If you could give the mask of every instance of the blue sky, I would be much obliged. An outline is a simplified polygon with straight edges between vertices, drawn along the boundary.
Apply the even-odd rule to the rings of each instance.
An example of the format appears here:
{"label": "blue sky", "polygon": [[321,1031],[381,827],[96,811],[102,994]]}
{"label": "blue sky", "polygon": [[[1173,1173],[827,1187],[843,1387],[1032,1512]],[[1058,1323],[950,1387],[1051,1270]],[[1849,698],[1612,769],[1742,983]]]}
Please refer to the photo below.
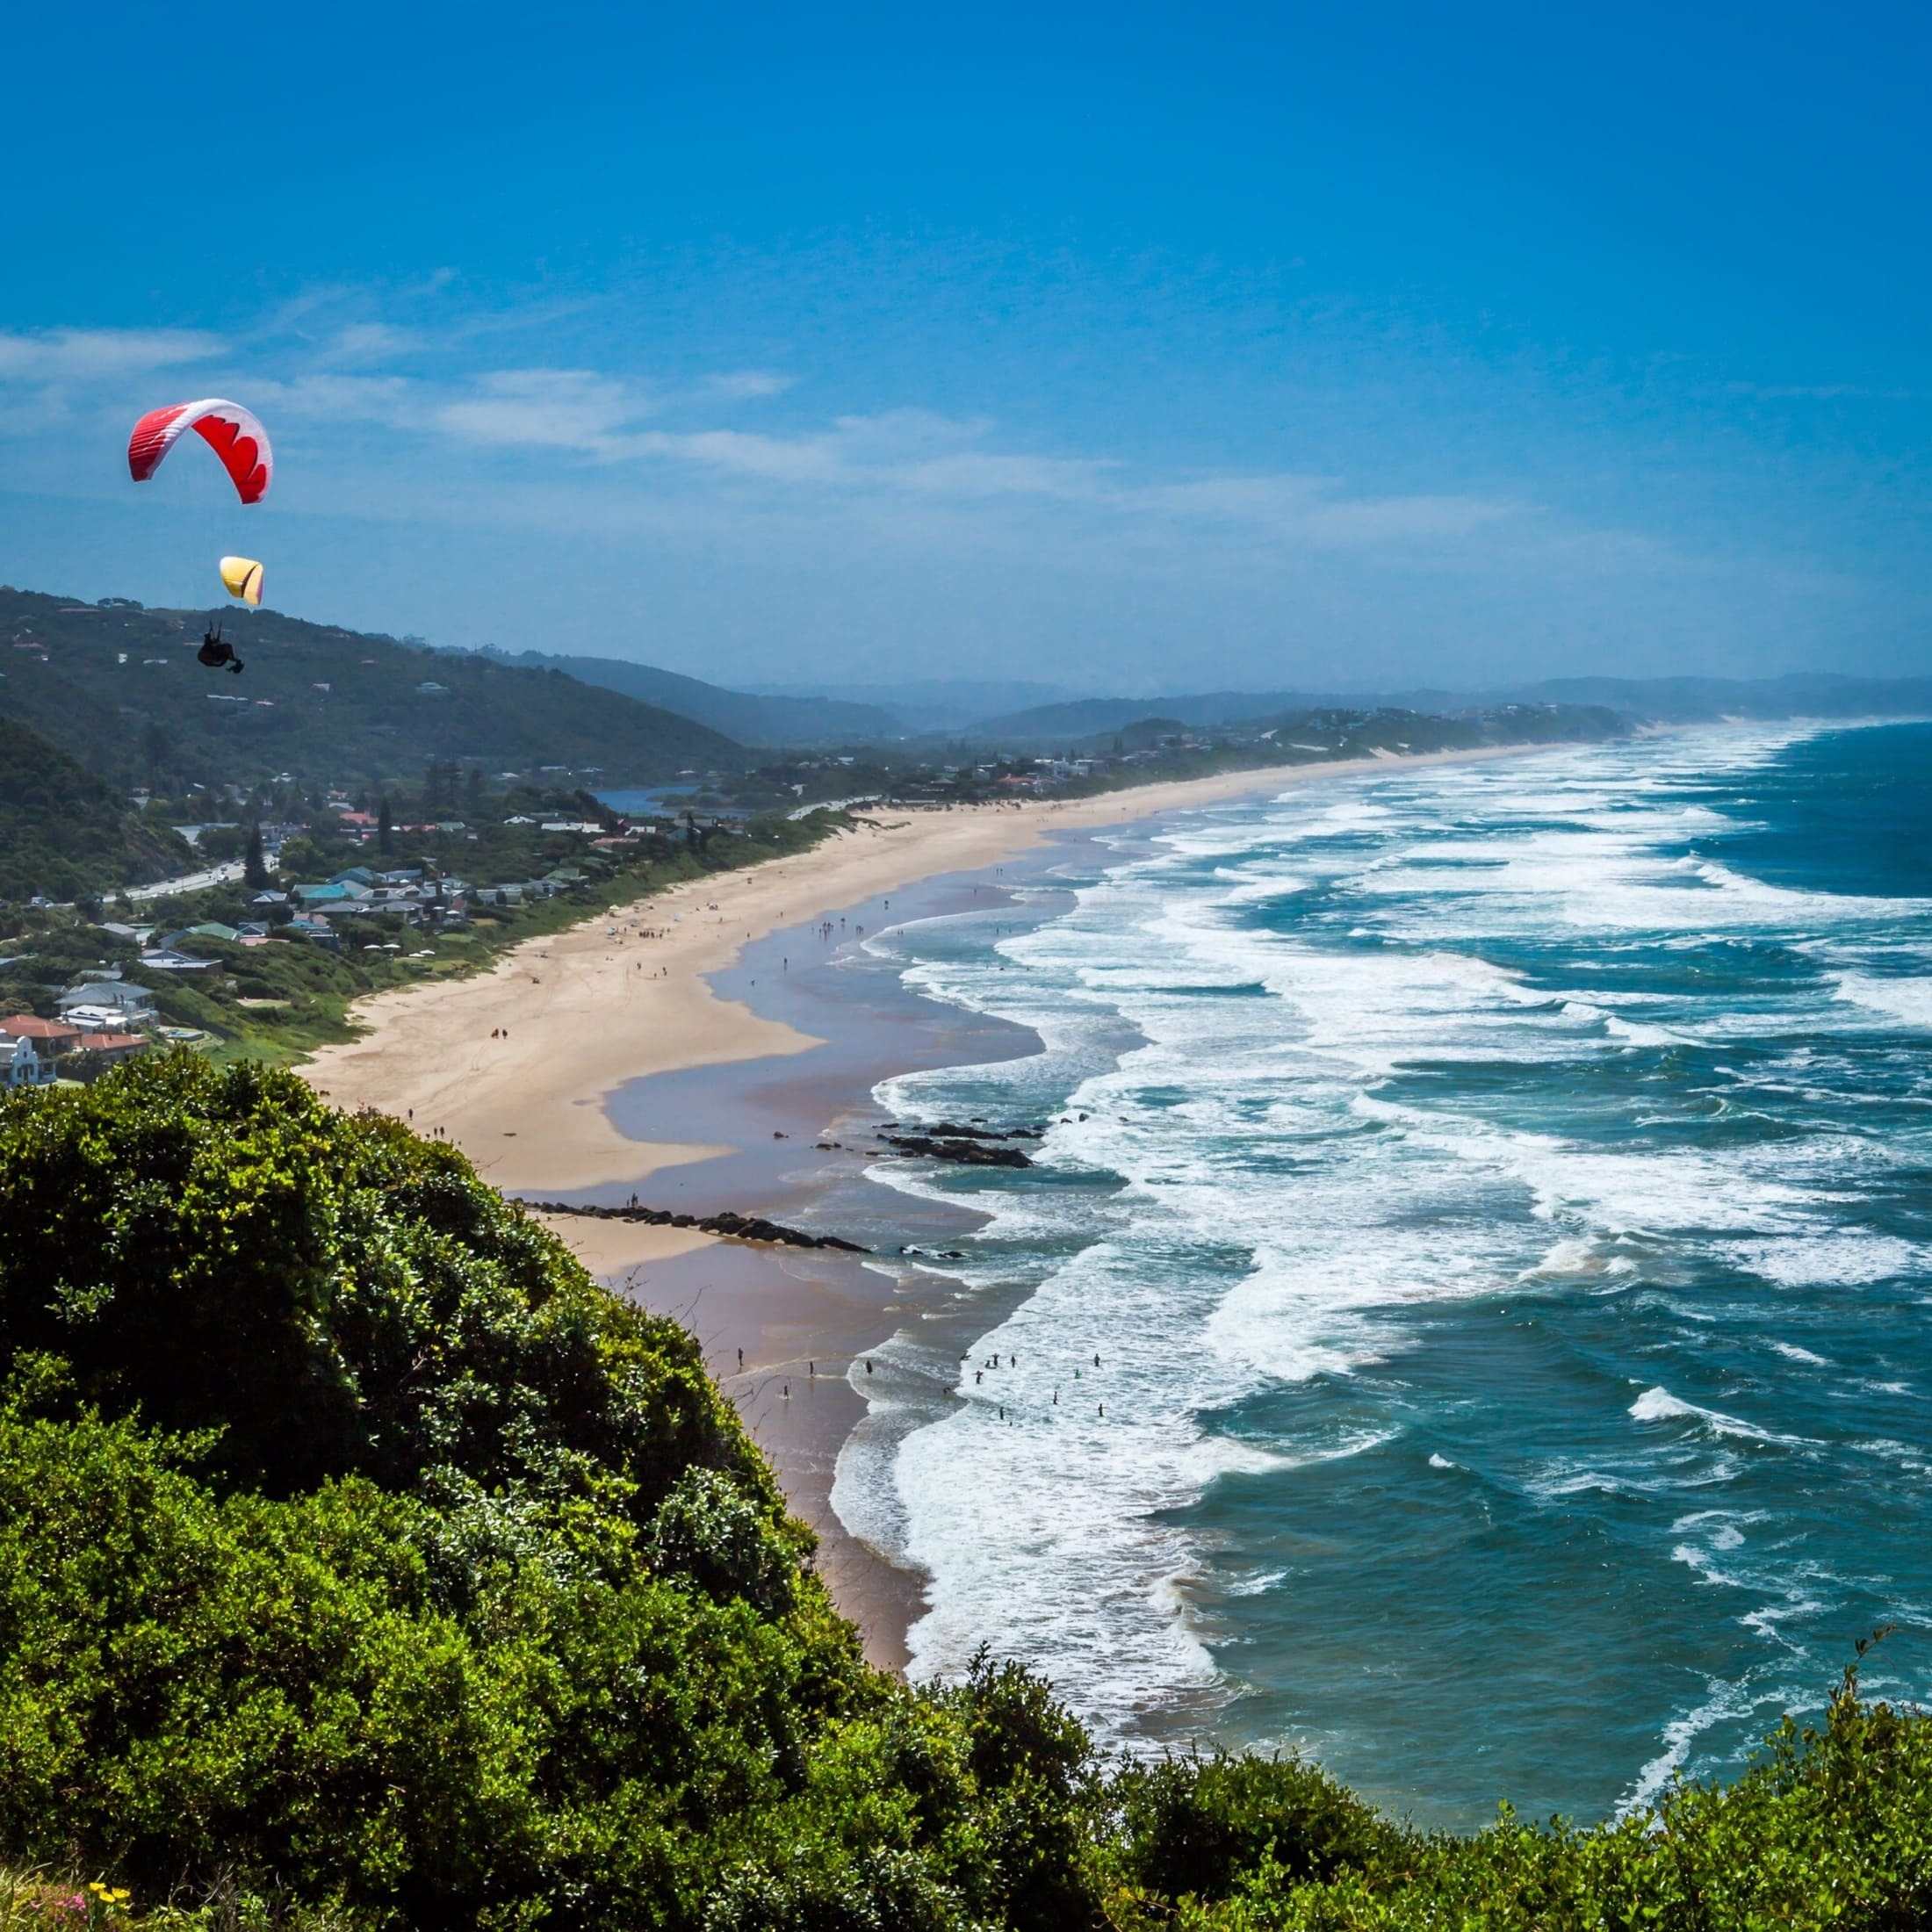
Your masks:
{"label": "blue sky", "polygon": [[[278,609],[438,641],[599,649],[741,684],[997,675],[1122,691],[1449,682],[1587,672],[1932,671],[1927,152],[1921,98],[1932,15],[1876,6],[850,7],[133,6],[10,22],[9,193],[0,199],[0,577],[80,594],[205,602],[220,548],[263,557]],[[137,490],[119,464],[126,428],[145,407],[211,393],[249,401],[271,425],[280,468],[268,504],[230,512],[183,461]]]}

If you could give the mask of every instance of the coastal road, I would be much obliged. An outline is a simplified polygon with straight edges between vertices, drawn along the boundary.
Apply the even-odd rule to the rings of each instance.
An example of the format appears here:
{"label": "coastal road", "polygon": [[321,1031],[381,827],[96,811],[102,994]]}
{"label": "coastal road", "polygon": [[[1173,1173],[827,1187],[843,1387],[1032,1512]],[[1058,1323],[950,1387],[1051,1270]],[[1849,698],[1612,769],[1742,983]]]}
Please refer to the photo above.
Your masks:
{"label": "coastal road", "polygon": [[145,886],[126,889],[123,896],[131,900],[140,901],[202,890],[235,881],[244,876],[244,863],[241,860],[220,863],[198,872],[170,878]]}

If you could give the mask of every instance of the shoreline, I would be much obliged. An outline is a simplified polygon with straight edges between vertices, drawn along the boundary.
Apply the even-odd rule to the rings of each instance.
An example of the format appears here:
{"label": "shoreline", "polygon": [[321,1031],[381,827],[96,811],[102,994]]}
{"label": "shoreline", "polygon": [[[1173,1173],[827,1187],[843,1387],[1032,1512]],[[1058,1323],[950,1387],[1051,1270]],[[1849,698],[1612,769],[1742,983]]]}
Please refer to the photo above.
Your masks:
{"label": "shoreline", "polygon": [[[376,1107],[460,1146],[485,1178],[504,1192],[615,1206],[633,1193],[651,1206],[704,1215],[729,1208],[789,1222],[857,1170],[842,1147],[827,1162],[800,1157],[844,1111],[869,1105],[873,1085],[915,1065],[958,1064],[1038,1050],[1023,1029],[983,1025],[882,980],[867,1003],[831,987],[815,1003],[809,970],[790,976],[790,948],[852,951],[864,931],[941,915],[1009,885],[999,869],[1020,859],[1042,862],[1073,835],[1134,826],[1173,811],[1280,792],[1312,782],[1555,750],[1539,744],[1233,772],[1081,800],[912,813],[905,821],[837,834],[811,852],[695,882],[510,950],[487,974],[377,994],[357,1008],[364,1036],[323,1050],[299,1071],[337,1106]],[[724,1242],[695,1229],[541,1215],[595,1275],[698,1332],[710,1366],[775,1467],[791,1510],[821,1535],[818,1568],[877,1665],[903,1667],[906,1632],[923,1607],[920,1581],[846,1532],[830,1502],[840,1452],[870,1411],[846,1375],[903,1320],[918,1262]],[[925,1215],[908,1197],[894,1197],[896,1231]]]}
{"label": "shoreline", "polygon": [[749,941],[945,875],[970,873],[1029,854],[1056,833],[1125,825],[1166,812],[1330,780],[1451,762],[1475,762],[1558,748],[1534,744],[1229,772],[1070,802],[1019,803],[917,813],[900,822],[836,833],[812,851],[687,883],[551,935],[530,938],[469,977],[390,989],[356,1003],[360,1038],[321,1048],[295,1071],[338,1106],[388,1112],[458,1145],[492,1183],[508,1193],[576,1193],[641,1180],[667,1167],[717,1157],[728,1148],[690,1139],[641,1140],[624,1135],[606,1116],[606,1104],[624,1084],[654,1074],[804,1051],[818,1042],[739,999],[721,999],[708,984]]}

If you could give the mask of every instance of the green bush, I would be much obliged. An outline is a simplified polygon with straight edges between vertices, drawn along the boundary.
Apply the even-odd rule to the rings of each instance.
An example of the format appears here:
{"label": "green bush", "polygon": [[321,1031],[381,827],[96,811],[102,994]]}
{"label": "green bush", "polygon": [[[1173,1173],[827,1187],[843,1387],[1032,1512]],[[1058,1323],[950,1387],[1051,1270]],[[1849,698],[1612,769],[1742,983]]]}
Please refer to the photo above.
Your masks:
{"label": "green bush", "polygon": [[1157,1895],[1215,1900],[1227,1898],[1244,1877],[1265,1865],[1287,1879],[1328,1881],[1344,1871],[1366,1868],[1388,1857],[1400,1843],[1400,1836],[1366,1805],[1314,1766],[1292,1759],[1219,1755],[1208,1758],[1193,1756],[1128,1767],[1116,1778],[1113,1792],[1122,1843],[1121,1866],[1135,1884]]}
{"label": "green bush", "polygon": [[481,1184],[461,1157],[375,1116],[343,1116],[290,1076],[176,1056],[118,1068],[88,1090],[27,1090],[0,1099],[0,1926],[105,1925],[124,1913],[101,1887],[129,1886],[153,1932],[544,1926],[588,1932],[1896,1932],[1932,1922],[1932,1723],[1859,1699],[1851,1673],[1815,1733],[1788,1724],[1728,1790],[1679,1785],[1652,1812],[1590,1829],[1502,1820],[1474,1837],[1418,1834],[1381,1819],[1311,1764],[1227,1755],[1110,1767],[1039,1678],[982,1654],[959,1683],[917,1692],[869,1669],[811,1567],[811,1546],[683,1331],[606,1294],[538,1226]]}
{"label": "green bush", "polygon": [[342,1116],[294,1076],[245,1063],[219,1069],[181,1053],[140,1061],[81,1093],[31,1089],[0,1111],[0,1357],[28,1351],[67,1359],[83,1399],[173,1431],[221,1427],[211,1463],[227,1480],[284,1497],[351,1472],[400,1489],[461,1474],[489,1489],[509,1482],[550,1496],[595,1496],[644,1529],[674,1482],[693,1465],[725,1472],[776,1520],[777,1492],[684,1330],[601,1290],[541,1226],[479,1182],[463,1157],[379,1115]]}

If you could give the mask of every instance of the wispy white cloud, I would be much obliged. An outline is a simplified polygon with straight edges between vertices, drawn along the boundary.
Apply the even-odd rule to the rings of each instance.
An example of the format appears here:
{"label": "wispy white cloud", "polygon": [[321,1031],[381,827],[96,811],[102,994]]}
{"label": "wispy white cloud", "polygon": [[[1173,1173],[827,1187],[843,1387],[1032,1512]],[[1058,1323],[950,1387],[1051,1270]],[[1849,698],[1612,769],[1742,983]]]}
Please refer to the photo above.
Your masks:
{"label": "wispy white cloud", "polygon": [[336,366],[364,366],[390,357],[412,353],[424,346],[425,339],[421,332],[379,321],[353,322],[340,328],[321,347],[317,359]]}
{"label": "wispy white cloud", "polygon": [[1131,492],[1133,504],[1150,513],[1259,528],[1291,540],[1341,547],[1383,543],[1440,541],[1467,537],[1487,526],[1523,513],[1525,506],[1503,500],[1452,494],[1422,494],[1379,496],[1349,494],[1342,479],[1314,475],[1275,475],[1205,477]]}
{"label": "wispy white cloud", "polygon": [[1118,458],[1046,456],[989,447],[993,427],[983,420],[960,421],[919,410],[838,418],[828,430],[789,437],[729,429],[644,432],[606,443],[603,454],[661,458],[775,484],[960,500],[1005,498],[1049,499],[1107,513],[1189,523],[1235,526],[1287,542],[1336,547],[1458,540],[1525,510],[1517,502],[1455,494],[1372,495],[1351,492],[1338,478],[1284,474],[1207,476],[1173,482],[1134,480]]}
{"label": "wispy white cloud", "polygon": [[653,404],[626,384],[589,371],[535,368],[494,372],[481,378],[474,394],[443,404],[435,413],[435,422],[446,433],[472,442],[505,446],[551,447],[603,456],[623,453],[616,434],[651,413]]}
{"label": "wispy white cloud", "polygon": [[[881,517],[889,505],[965,515],[1001,504],[1056,506],[1063,533],[1128,526],[1186,539],[1218,529],[1251,550],[1443,549],[1468,542],[1489,526],[1527,513],[1520,503],[1450,492],[1374,494],[1332,475],[1278,473],[1159,475],[1117,457],[1013,447],[990,419],[909,407],[851,413],[786,429],[746,430],[729,422],[729,404],[775,398],[796,386],[794,377],[748,366],[650,386],[593,367],[534,365],[439,374],[455,339],[448,331],[406,327],[370,313],[364,293],[327,289],[285,307],[240,346],[203,331],[63,330],[0,336],[0,381],[18,382],[58,412],[91,382],[105,396],[126,377],[223,357],[239,364],[230,381],[270,417],[301,419],[318,454],[326,449],[328,426],[381,425],[410,430],[418,443],[443,441],[530,458],[522,487],[536,486],[544,463],[707,474],[718,508],[787,502],[814,515],[813,499],[869,503]],[[472,487],[515,487],[498,466]],[[428,461],[415,446],[395,455],[404,467]],[[686,482],[674,488],[700,495],[705,487]],[[420,373],[396,372],[405,357]],[[663,496],[662,480],[641,493]]]}
{"label": "wispy white cloud", "polygon": [[729,429],[710,429],[688,432],[646,431],[627,440],[629,454],[676,459],[749,478],[787,483],[850,484],[858,479],[834,437],[822,436],[788,438]]}
{"label": "wispy white cloud", "polygon": [[611,452],[687,462],[746,478],[785,484],[958,497],[1042,496],[1099,501],[1103,479],[1117,465],[1104,460],[1048,457],[984,448],[992,427],[983,420],[962,421],[920,410],[895,410],[870,415],[841,415],[827,429],[789,436],[719,429],[689,431],[647,431],[626,439]]}
{"label": "wispy white cloud", "polygon": [[270,408],[278,413],[350,421],[371,421],[399,424],[420,424],[426,411],[417,386],[403,377],[319,372],[302,375],[285,382],[258,380],[250,386],[250,395],[258,408]]}
{"label": "wispy white cloud", "polygon": [[756,368],[722,372],[704,378],[699,386],[702,393],[727,400],[763,399],[780,395],[796,386],[797,378]]}
{"label": "wispy white cloud", "polygon": [[227,345],[218,336],[201,331],[177,329],[93,329],[63,328],[30,335],[0,335],[0,378],[44,383],[97,380],[208,361],[224,353]]}

